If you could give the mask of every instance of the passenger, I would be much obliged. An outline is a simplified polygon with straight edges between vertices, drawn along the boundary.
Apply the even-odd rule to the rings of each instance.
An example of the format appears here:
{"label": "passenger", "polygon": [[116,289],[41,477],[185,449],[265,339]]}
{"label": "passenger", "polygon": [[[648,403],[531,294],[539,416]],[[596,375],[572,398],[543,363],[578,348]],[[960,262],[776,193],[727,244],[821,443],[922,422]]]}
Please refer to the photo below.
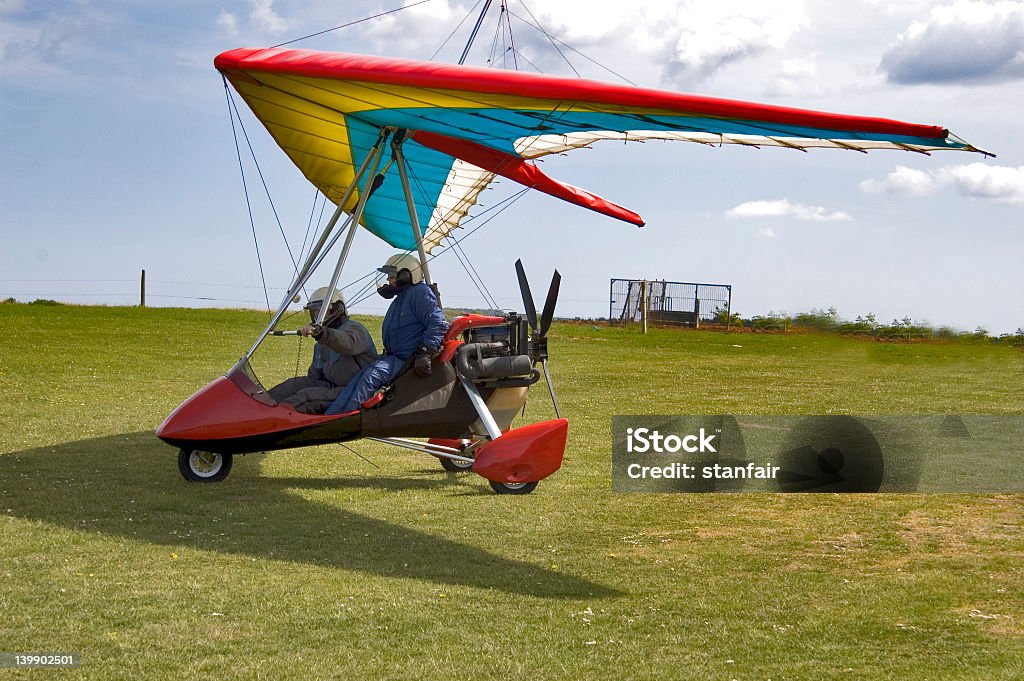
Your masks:
{"label": "passenger", "polygon": [[398,254],[389,258],[379,270],[387,276],[387,283],[377,290],[384,299],[393,299],[383,321],[384,354],[375,362],[363,368],[327,409],[326,414],[338,414],[356,410],[379,389],[394,379],[412,358],[414,371],[421,376],[429,376],[431,371],[430,360],[440,349],[448,324],[431,288],[424,281],[418,258],[410,254]]}
{"label": "passenger", "polygon": [[289,405],[299,412],[310,414],[320,414],[334,401],[342,390],[362,368],[372,364],[377,358],[376,348],[369,332],[362,324],[349,318],[343,297],[336,290],[332,295],[323,326],[317,326],[316,321],[329,288],[323,286],[311,295],[305,308],[309,311],[311,323],[303,326],[298,333],[303,336],[311,336],[317,341],[314,347],[312,362],[305,377],[294,377],[269,390],[268,394],[277,402]]}

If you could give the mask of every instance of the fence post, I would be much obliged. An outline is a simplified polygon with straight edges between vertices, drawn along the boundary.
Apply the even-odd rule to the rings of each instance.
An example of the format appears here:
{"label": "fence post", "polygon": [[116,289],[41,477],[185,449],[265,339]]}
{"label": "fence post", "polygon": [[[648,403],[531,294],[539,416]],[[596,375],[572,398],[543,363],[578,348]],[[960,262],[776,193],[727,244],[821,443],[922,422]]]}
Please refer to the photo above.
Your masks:
{"label": "fence post", "polygon": [[610,279],[609,300],[609,306],[608,325],[611,326],[612,324],[613,313],[614,295],[614,289],[615,279]]}
{"label": "fence post", "polygon": [[641,306],[642,328],[642,333],[646,335],[648,331],[648,283],[646,279],[641,282]]}
{"label": "fence post", "polygon": [[700,299],[696,297],[695,298],[694,312],[695,316],[695,328],[698,329],[700,328]]}
{"label": "fence post", "polygon": [[728,292],[727,305],[727,332],[729,332],[731,323],[731,285],[727,287]]}
{"label": "fence post", "polygon": [[140,307],[146,307],[146,273],[144,268],[141,272],[140,291]]}

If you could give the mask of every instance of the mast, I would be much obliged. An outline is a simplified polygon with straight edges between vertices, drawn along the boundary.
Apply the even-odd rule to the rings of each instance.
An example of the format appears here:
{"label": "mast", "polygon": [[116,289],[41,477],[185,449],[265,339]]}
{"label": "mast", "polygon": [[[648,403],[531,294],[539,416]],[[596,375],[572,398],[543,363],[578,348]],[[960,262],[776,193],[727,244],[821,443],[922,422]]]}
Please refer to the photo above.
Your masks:
{"label": "mast", "polygon": [[409,214],[410,222],[418,253],[421,271],[428,286],[433,285],[428,268],[428,261],[423,243],[423,237],[410,184],[402,147],[407,131],[403,129],[396,133],[392,141],[392,155],[397,165]]}

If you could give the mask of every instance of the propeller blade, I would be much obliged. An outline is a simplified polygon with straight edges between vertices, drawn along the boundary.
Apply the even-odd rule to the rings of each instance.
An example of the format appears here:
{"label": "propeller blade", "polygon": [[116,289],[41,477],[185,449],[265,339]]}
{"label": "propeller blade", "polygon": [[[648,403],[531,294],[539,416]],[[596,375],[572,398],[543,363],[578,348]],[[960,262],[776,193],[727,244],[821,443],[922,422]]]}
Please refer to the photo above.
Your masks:
{"label": "propeller blade", "polygon": [[542,364],[547,383],[552,400],[556,418],[560,418],[558,406],[548,366],[547,359],[543,359]]}
{"label": "propeller blade", "polygon": [[538,328],[538,322],[536,309],[521,259],[518,259],[515,264],[520,288],[524,304],[525,311],[528,322],[532,330],[536,332]]}
{"label": "propeller blade", "polygon": [[540,335],[546,335],[552,321],[559,291],[560,281],[560,274],[555,270],[552,279],[542,313],[540,324]]}

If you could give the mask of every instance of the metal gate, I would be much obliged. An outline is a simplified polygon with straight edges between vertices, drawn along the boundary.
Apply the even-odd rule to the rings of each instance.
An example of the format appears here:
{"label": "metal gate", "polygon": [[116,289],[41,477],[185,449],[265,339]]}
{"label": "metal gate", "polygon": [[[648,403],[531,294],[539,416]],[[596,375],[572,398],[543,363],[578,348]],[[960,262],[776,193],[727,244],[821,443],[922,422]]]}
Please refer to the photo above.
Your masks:
{"label": "metal gate", "polygon": [[648,323],[697,327],[713,325],[729,328],[731,319],[731,285],[682,282],[670,282],[662,280],[643,280],[611,279],[610,292],[609,323],[614,324],[642,323],[645,319]]}

